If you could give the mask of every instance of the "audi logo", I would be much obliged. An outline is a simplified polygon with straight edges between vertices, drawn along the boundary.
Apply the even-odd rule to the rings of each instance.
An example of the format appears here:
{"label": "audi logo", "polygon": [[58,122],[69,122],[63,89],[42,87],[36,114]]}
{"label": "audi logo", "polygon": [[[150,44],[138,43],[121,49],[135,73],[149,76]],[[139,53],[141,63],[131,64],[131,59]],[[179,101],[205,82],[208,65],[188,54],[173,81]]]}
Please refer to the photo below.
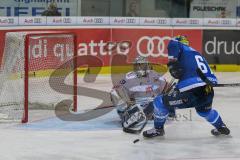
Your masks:
{"label": "audi logo", "polygon": [[199,24],[199,21],[197,20],[190,20],[190,22],[188,23],[193,24]]}
{"label": "audi logo", "polygon": [[103,23],[103,18],[95,18],[94,21],[96,23]]}
{"label": "audi logo", "polygon": [[[137,43],[137,51],[140,56],[147,57],[151,56],[154,57],[158,57],[162,56],[163,57],[168,57],[168,56],[165,52],[164,54],[164,50],[166,46],[165,41],[170,40],[171,40],[171,37],[166,36],[164,37],[155,36],[151,37],[147,36],[144,36],[140,38]],[[143,52],[142,46],[144,42],[145,40],[147,43],[146,50],[147,48],[146,52]],[[153,42],[157,42],[157,45],[156,47],[156,43]]]}
{"label": "audi logo", "polygon": [[167,24],[167,20],[163,19],[158,19],[157,22],[159,24]]}
{"label": "audi logo", "polygon": [[227,20],[222,20],[222,24],[231,24],[231,21]]}
{"label": "audi logo", "polygon": [[63,21],[65,23],[71,23],[71,19],[69,18],[64,18]]}
{"label": "audi logo", "polygon": [[42,21],[42,19],[40,18],[35,18],[34,21],[34,23],[41,23]]}
{"label": "audi logo", "polygon": [[14,19],[12,18],[10,19],[8,19],[8,23],[10,24],[14,24]]}
{"label": "audi logo", "polygon": [[136,20],[131,18],[132,19],[126,19],[126,23],[136,23]]}

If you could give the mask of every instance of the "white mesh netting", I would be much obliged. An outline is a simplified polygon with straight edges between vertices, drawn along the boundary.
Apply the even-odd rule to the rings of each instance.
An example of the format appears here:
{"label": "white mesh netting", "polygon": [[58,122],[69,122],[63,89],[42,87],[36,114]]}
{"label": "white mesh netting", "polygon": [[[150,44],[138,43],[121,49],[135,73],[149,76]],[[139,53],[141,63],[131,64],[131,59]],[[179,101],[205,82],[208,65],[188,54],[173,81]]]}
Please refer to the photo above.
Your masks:
{"label": "white mesh netting", "polygon": [[[29,58],[28,65],[28,97],[29,95],[28,104],[28,109],[53,109],[55,104],[60,102],[65,99],[73,99],[73,88],[69,88],[72,94],[67,94],[61,93],[61,88],[65,89],[59,85],[58,92],[50,87],[49,80],[51,73],[57,69],[62,65],[71,59],[72,59],[74,51],[74,35],[65,33],[59,33],[13,32],[7,32],[5,40],[5,45],[3,57],[1,65],[0,80],[0,120],[5,120],[9,121],[22,119],[25,111],[24,108],[24,101],[26,97],[24,95],[24,87],[25,83],[24,78],[25,72],[24,68],[25,64],[25,45],[27,45]],[[65,67],[60,69],[57,76],[64,77],[69,70],[73,71],[73,62],[69,62]],[[65,78],[65,83],[73,86],[73,72]],[[26,43],[26,38],[29,34],[29,44]],[[56,77],[54,83],[61,84]],[[60,81],[63,78],[59,78]]]}

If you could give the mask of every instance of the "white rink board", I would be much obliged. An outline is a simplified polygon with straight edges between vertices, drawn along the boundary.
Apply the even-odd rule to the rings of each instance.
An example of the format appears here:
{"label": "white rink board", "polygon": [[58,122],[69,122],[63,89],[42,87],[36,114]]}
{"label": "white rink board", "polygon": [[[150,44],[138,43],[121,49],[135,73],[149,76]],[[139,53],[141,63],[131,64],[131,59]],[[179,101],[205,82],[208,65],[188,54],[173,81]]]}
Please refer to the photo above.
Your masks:
{"label": "white rink board", "polygon": [[[231,137],[222,137],[218,138],[214,137],[209,132],[213,128],[201,118],[200,119],[192,109],[192,120],[185,122],[182,118],[178,121],[168,122],[166,125],[166,137],[149,140],[144,140],[141,136],[126,134],[122,132],[119,126],[117,116],[114,111],[100,118],[86,122],[68,122],[62,121],[54,117],[33,122],[26,124],[0,124],[0,135],[1,139],[0,150],[1,159],[8,160],[28,160],[37,159],[42,160],[46,159],[57,160],[63,160],[67,159],[74,160],[123,160],[127,159],[134,160],[175,160],[179,159],[196,160],[232,160],[240,159],[240,121],[239,117],[240,109],[240,88],[215,88],[215,100],[213,105],[220,113],[225,122],[232,131]],[[217,73],[220,82],[240,82],[240,73]],[[91,84],[91,87],[102,89],[109,91],[111,84],[111,80],[106,76],[101,76],[99,83]],[[177,114],[190,114],[189,110],[178,110]],[[133,145],[132,141],[139,137],[141,141]],[[85,98],[84,103],[91,102]],[[147,128],[151,127],[153,123],[150,123]],[[98,104],[99,100],[94,102]],[[92,105],[94,100],[91,101]]]}

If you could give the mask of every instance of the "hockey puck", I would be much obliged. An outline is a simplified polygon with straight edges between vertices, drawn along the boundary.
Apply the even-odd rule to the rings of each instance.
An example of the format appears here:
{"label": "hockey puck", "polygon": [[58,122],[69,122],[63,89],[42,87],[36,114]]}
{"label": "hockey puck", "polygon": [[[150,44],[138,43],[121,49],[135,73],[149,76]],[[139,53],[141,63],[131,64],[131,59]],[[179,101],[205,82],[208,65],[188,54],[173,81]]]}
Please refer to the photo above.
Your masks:
{"label": "hockey puck", "polygon": [[140,141],[140,139],[136,139],[132,142],[135,143],[136,143]]}

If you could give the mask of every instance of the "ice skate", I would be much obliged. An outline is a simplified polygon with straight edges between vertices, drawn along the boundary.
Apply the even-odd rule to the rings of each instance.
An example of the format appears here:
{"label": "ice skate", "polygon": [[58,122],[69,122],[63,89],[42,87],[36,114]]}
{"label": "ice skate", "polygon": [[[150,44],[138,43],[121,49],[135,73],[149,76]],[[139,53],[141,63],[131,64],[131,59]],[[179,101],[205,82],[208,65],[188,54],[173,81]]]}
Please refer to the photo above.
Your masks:
{"label": "ice skate", "polygon": [[212,129],[211,131],[212,135],[216,136],[223,135],[229,135],[230,134],[230,130],[228,129],[226,125],[221,126],[223,127]]}
{"label": "ice skate", "polygon": [[152,129],[144,131],[143,134],[144,137],[149,138],[153,138],[158,136],[162,136],[166,133],[165,132],[163,128],[158,129],[152,128]]}

